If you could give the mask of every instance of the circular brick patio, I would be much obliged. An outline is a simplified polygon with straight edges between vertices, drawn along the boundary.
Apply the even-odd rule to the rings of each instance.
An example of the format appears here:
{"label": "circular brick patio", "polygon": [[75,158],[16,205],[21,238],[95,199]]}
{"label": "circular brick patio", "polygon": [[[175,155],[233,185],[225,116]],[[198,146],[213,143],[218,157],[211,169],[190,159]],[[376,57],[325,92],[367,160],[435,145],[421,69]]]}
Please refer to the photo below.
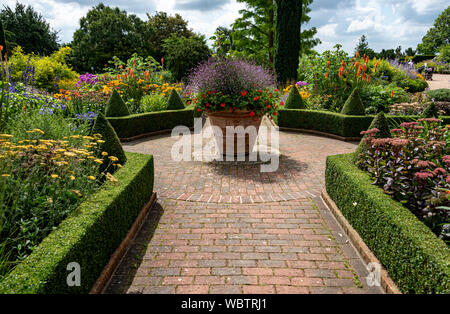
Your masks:
{"label": "circular brick patio", "polygon": [[259,162],[226,162],[172,161],[171,149],[176,140],[167,135],[157,136],[123,145],[126,151],[153,154],[155,161],[155,191],[159,194],[157,208],[153,210],[109,283],[106,293],[382,293],[380,288],[367,286],[365,278],[367,274],[366,266],[320,197],[320,192],[324,186],[324,175],[326,155],[354,152],[355,144],[317,136],[296,133],[280,132],[280,168],[274,173],[261,173]]}

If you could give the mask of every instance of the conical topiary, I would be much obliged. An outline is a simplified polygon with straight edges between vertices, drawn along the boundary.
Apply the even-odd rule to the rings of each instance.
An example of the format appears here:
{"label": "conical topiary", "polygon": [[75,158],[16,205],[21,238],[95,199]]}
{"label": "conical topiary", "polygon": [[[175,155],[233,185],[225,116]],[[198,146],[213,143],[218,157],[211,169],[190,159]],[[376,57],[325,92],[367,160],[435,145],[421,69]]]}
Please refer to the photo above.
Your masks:
{"label": "conical topiary", "polygon": [[[391,134],[389,124],[383,112],[380,112],[372,121],[368,129],[369,130],[375,128],[376,128],[380,131],[375,134],[375,138],[390,138]],[[358,157],[360,153],[363,153],[365,146],[363,142],[363,140],[362,139],[356,150],[355,158],[356,157]],[[364,134],[363,139],[367,137],[368,136]]]}
{"label": "conical topiary", "polygon": [[173,89],[167,103],[166,109],[169,110],[180,110],[185,108],[185,107],[181,99],[181,98],[175,89]]}
{"label": "conical topiary", "polygon": [[[111,163],[111,159],[109,157],[113,156],[119,159],[113,163],[118,163],[123,165],[127,159],[125,153],[123,149],[120,141],[113,127],[102,113],[99,113],[96,119],[93,127],[92,134],[101,134],[104,142],[100,144],[99,149],[99,158],[103,158],[103,163],[100,167],[100,172],[104,172]],[[108,172],[112,173],[114,171],[114,167],[109,167]],[[106,152],[108,155],[103,157],[102,152]]]}
{"label": "conical topiary", "polygon": [[342,109],[341,114],[348,115],[365,115],[365,109],[360,97],[360,96],[358,91],[356,87],[345,103]]}
{"label": "conical topiary", "polygon": [[127,116],[131,114],[130,110],[128,108],[117,91],[114,89],[112,94],[109,99],[106,107],[105,112],[106,117],[118,117]]}
{"label": "conical topiary", "polygon": [[434,102],[431,102],[426,108],[422,114],[423,117],[428,118],[438,118],[438,112],[436,106]]}
{"label": "conical topiary", "polygon": [[297,87],[294,85],[290,90],[289,94],[286,100],[285,108],[288,109],[306,109],[306,106],[303,101],[302,97],[298,91]]}

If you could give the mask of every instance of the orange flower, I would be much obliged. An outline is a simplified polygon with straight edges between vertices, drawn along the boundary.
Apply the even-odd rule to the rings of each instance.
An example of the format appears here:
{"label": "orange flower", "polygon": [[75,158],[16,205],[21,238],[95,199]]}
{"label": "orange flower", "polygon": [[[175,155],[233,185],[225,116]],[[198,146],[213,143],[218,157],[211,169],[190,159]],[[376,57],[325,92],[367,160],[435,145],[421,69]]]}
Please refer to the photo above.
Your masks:
{"label": "orange flower", "polygon": [[345,62],[345,60],[343,58],[342,61],[341,65],[344,66]]}
{"label": "orange flower", "polygon": [[367,82],[370,82],[370,76],[368,74],[367,78]]}
{"label": "orange flower", "polygon": [[328,79],[328,73],[325,73],[325,78]]}
{"label": "orange flower", "polygon": [[148,80],[149,78],[149,73],[150,72],[146,71],[144,73],[145,78]]}
{"label": "orange flower", "polygon": [[127,75],[125,74],[122,75],[123,79],[127,79]]}
{"label": "orange flower", "polygon": [[164,58],[161,58],[161,64],[164,64]]}
{"label": "orange flower", "polygon": [[1,44],[0,46],[0,51],[4,50],[3,49],[3,46]]}
{"label": "orange flower", "polygon": [[364,72],[363,74],[363,80],[367,79],[366,78],[366,74]]}
{"label": "orange flower", "polygon": [[367,68],[367,67],[368,66],[364,65],[363,71],[366,72]]}
{"label": "orange flower", "polygon": [[130,71],[131,76],[134,78],[135,78],[134,70],[132,68]]}
{"label": "orange flower", "polygon": [[359,58],[359,52],[357,50],[356,54],[356,58]]}
{"label": "orange flower", "polygon": [[328,61],[328,69],[330,66],[330,61]]}
{"label": "orange flower", "polygon": [[392,89],[391,93],[391,97],[394,97],[394,91]]}
{"label": "orange flower", "polygon": [[366,59],[366,63],[370,62],[369,61],[369,56],[367,56]]}

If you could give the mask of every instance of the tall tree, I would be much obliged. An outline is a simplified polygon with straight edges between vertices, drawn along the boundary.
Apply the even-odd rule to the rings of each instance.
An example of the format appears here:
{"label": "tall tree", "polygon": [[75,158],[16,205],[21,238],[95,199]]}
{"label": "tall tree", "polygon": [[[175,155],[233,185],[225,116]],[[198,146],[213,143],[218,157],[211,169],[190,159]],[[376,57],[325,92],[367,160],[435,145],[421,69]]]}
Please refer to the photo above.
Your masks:
{"label": "tall tree", "polygon": [[220,27],[217,27],[216,31],[213,36],[210,37],[210,40],[213,40],[213,49],[216,54],[220,56],[226,56],[229,54],[230,50],[234,49],[234,44],[232,36],[232,30],[228,28],[222,26],[218,26]]}
{"label": "tall tree", "polygon": [[281,85],[297,79],[299,58],[300,50],[301,46],[300,42],[302,7],[302,0],[275,0],[275,16],[276,20],[275,33],[275,45],[274,64],[275,72],[277,76],[277,80]]}
{"label": "tall tree", "polygon": [[148,56],[151,52],[151,44],[149,40],[152,29],[137,16],[132,14],[128,15],[125,11],[121,11],[118,7],[113,8],[100,4],[88,11],[86,16],[80,19],[80,27],[76,30],[71,44],[72,48],[71,63],[77,71],[101,71],[107,63],[113,56],[117,56],[122,60],[126,60],[134,53]]}
{"label": "tall tree", "polygon": [[365,35],[362,35],[355,49],[355,53],[358,52],[361,56],[366,55],[370,57],[368,58],[372,58],[376,56],[376,54],[374,50],[370,48],[366,37]]}
{"label": "tall tree", "polygon": [[[246,4],[246,9],[240,11],[241,16],[234,22],[232,26],[234,45],[233,54],[254,59],[260,63],[271,65],[273,64],[275,29],[275,14],[273,0],[237,0]],[[312,28],[303,31],[301,34],[302,50],[303,53],[309,53],[315,45],[319,44],[320,40],[314,37],[317,32],[316,28]],[[306,23],[311,19],[307,14],[312,10],[308,7],[314,0],[304,0],[301,18],[302,24]]]}
{"label": "tall tree", "polygon": [[153,31],[150,35],[149,40],[152,44],[152,55],[156,60],[160,60],[163,55],[163,45],[164,41],[173,35],[180,37],[192,37],[195,35],[192,30],[188,28],[188,23],[183,19],[181,15],[177,14],[173,16],[168,15],[166,12],[156,12],[153,16],[147,13],[148,20],[148,24]]}
{"label": "tall tree", "polygon": [[0,13],[0,20],[2,21],[5,32],[7,45],[10,50],[19,45],[20,45],[26,53],[34,53],[40,55],[49,55],[59,48],[58,41],[57,31],[52,30],[50,26],[45,20],[41,14],[37,12],[30,6],[26,7],[24,5],[17,2],[14,10],[7,6],[4,6]]}
{"label": "tall tree", "polygon": [[435,21],[434,26],[429,29],[426,35],[422,38],[422,43],[418,44],[417,48],[417,52],[421,54],[435,54],[439,51],[440,47],[450,44],[450,6],[445,9]]}

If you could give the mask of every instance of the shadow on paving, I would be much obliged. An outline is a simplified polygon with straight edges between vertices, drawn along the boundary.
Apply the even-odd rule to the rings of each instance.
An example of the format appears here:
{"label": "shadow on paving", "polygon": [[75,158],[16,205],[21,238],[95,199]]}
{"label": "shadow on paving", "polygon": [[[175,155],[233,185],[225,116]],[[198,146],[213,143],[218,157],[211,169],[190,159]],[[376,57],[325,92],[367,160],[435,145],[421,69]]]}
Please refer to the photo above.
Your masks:
{"label": "shadow on paving", "polygon": [[[164,210],[158,200],[151,209],[144,221],[144,223],[141,228],[137,233],[136,238],[131,242],[129,250],[125,254],[118,267],[112,277],[111,281],[107,285],[107,289],[102,293],[111,294],[115,294],[126,293],[130,287],[144,258],[148,244],[151,240],[158,225],[160,219],[164,212]],[[128,292],[137,294],[141,292],[130,292]]]}

